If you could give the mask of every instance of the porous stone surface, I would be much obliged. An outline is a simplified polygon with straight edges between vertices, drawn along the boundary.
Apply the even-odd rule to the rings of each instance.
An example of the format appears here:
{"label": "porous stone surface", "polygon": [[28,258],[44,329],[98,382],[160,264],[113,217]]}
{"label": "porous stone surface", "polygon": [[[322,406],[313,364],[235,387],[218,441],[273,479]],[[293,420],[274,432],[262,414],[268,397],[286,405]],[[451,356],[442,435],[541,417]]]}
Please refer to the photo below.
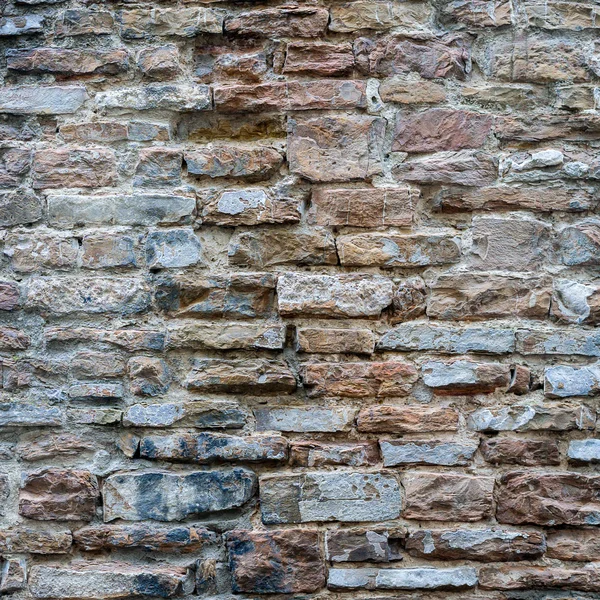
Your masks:
{"label": "porous stone surface", "polygon": [[600,307],[600,10],[593,0],[297,0],[293,2],[218,0],[0,0],[0,597],[12,600],[247,599],[251,598],[453,600],[590,600],[600,593],[599,491]]}

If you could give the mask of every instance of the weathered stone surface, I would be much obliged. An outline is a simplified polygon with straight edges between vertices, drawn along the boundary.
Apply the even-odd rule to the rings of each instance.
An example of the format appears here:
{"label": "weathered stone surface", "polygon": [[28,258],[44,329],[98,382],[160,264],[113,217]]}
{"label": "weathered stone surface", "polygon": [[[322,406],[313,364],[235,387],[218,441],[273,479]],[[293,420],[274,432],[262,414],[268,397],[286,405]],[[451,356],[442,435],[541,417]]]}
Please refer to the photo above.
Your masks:
{"label": "weathered stone surface", "polygon": [[425,185],[430,184],[451,184],[467,186],[482,186],[491,184],[497,177],[497,164],[495,158],[482,151],[463,150],[458,152],[441,152],[423,157],[419,157],[404,161],[393,169],[393,175],[398,179]]}
{"label": "weathered stone surface", "polygon": [[560,398],[576,396],[594,396],[600,393],[600,365],[594,365],[576,367],[564,365],[560,366],[547,367],[544,374],[544,394],[550,398]]}
{"label": "weathered stone surface", "polygon": [[340,353],[372,354],[374,350],[374,334],[368,329],[342,329],[305,327],[296,329],[296,337],[295,344],[296,348],[299,352],[312,353],[323,353],[327,354]]}
{"label": "weathered stone surface", "polygon": [[93,525],[81,528],[73,532],[73,543],[86,551],[94,551],[106,549],[137,548],[153,551],[167,552],[171,551],[188,552],[195,552],[210,544],[214,544],[217,538],[214,533],[202,527],[188,526],[173,527],[142,524],[135,524],[131,525]]}
{"label": "weathered stone surface", "polygon": [[27,234],[10,234],[6,237],[4,253],[11,258],[11,265],[14,270],[22,272],[34,272],[42,268],[62,270],[70,270],[76,265],[79,249],[79,244],[75,238],[67,234],[39,233],[34,236]]}
{"label": "weathered stone surface", "polygon": [[364,29],[379,30],[384,30],[399,26],[409,30],[422,29],[430,19],[430,9],[426,3],[413,2],[398,4],[391,2],[371,2],[367,0],[358,0],[333,6],[330,11],[331,19],[329,26],[329,31],[340,32],[351,32]]}
{"label": "weathered stone surface", "polygon": [[438,560],[471,560],[487,562],[531,560],[541,557],[546,550],[545,539],[544,535],[538,532],[518,532],[496,529],[488,529],[470,530],[422,530],[411,532],[405,544],[407,552],[413,556]]}
{"label": "weathered stone surface", "polygon": [[585,530],[567,529],[566,530],[552,531],[547,534],[547,556],[551,558],[570,561],[597,561],[600,554],[600,542],[596,530],[592,529]]}
{"label": "weathered stone surface", "polygon": [[474,274],[464,273],[460,275],[440,275],[432,286],[427,308],[427,315],[432,318],[462,320],[480,320],[488,318],[515,317],[534,318],[541,319],[547,316],[550,306],[551,293],[550,282],[546,278]]}
{"label": "weathered stone surface", "polygon": [[467,522],[476,521],[490,517],[492,512],[492,495],[494,487],[494,477],[449,474],[425,473],[409,473],[402,479],[405,492],[405,508],[402,516],[408,519],[414,519],[440,521],[462,521]]}
{"label": "weathered stone surface", "polygon": [[24,49],[16,49],[8,50],[6,55],[8,68],[17,71],[31,73],[55,73],[63,75],[79,75],[97,73],[115,74],[128,68],[128,53],[124,50],[114,50],[106,51],[96,50],[90,51],[43,47],[39,47],[32,50]]}
{"label": "weathered stone surface", "polygon": [[293,593],[318,591],[325,583],[325,569],[319,549],[319,537],[318,532],[296,529],[262,532],[256,532],[239,530],[228,532],[225,537],[233,582],[233,591],[239,593]]}
{"label": "weathered stone surface", "polygon": [[17,592],[26,588],[27,574],[27,562],[25,558],[6,558],[3,563],[2,567],[0,583],[0,592],[8,593],[13,592]]}
{"label": "weathered stone surface", "polygon": [[0,150],[0,187],[9,188],[18,186],[23,180],[30,168],[31,158],[31,154],[29,150],[17,148],[9,148]]}
{"label": "weathered stone surface", "polygon": [[520,353],[528,355],[579,355],[596,357],[600,356],[600,338],[596,332],[592,331],[562,330],[526,330],[517,332],[517,348]]}
{"label": "weathered stone surface", "polygon": [[171,461],[188,461],[196,463],[209,463],[215,461],[239,462],[281,461],[287,459],[287,440],[279,436],[262,436],[242,437],[211,433],[201,434],[183,434],[176,436],[146,436],[141,438],[139,451],[142,458]]}
{"label": "weathered stone surface", "polygon": [[302,81],[267,83],[255,85],[237,85],[214,88],[214,103],[217,110],[225,112],[286,110],[290,111],[328,109],[343,109],[362,108],[366,107],[365,88],[365,83],[358,81],[319,80],[306,82]]}
{"label": "weathered stone surface", "polygon": [[449,35],[438,39],[424,40],[400,36],[392,35],[373,40],[366,38],[359,38],[353,43],[357,66],[368,75],[393,75],[412,72],[416,72],[421,76],[428,79],[446,77],[464,78],[470,69],[470,51],[466,40],[458,36]]}
{"label": "weathered stone surface", "polygon": [[450,568],[440,568],[416,567],[418,568],[394,569],[374,569],[370,568],[348,569],[330,569],[327,587],[333,590],[370,589],[395,590],[458,590],[474,587],[478,581],[477,572],[473,567]]}
{"label": "weathered stone surface", "polygon": [[95,477],[89,471],[50,468],[24,475],[19,496],[19,514],[28,518],[45,521],[50,520],[78,520],[89,521],[94,518],[96,510],[96,504],[99,498],[98,484]]}
{"label": "weathered stone surface", "polygon": [[143,49],[138,55],[137,60],[138,66],[144,75],[149,78],[159,80],[170,79],[178,75],[180,71],[179,58],[179,52],[177,46],[170,44],[161,46]]}
{"label": "weathered stone surface", "polygon": [[195,199],[191,197],[174,195],[163,193],[134,194],[136,195],[99,196],[52,195],[48,197],[49,222],[53,225],[59,227],[66,228],[81,224],[88,225],[160,225],[177,224],[188,219],[195,210]]}
{"label": "weathered stone surface", "polygon": [[99,35],[112,33],[114,22],[113,16],[109,11],[81,9],[69,9],[62,12],[56,22],[54,32],[57,37],[77,36],[90,34]]}
{"label": "weathered stone surface", "polygon": [[260,496],[262,520],[266,524],[336,521],[350,522],[373,521],[393,519],[399,515],[401,502],[399,486],[394,477],[377,473],[311,473],[299,475],[268,475],[260,478]]}
{"label": "weathered stone surface", "polygon": [[181,268],[197,264],[202,261],[202,246],[192,229],[172,229],[167,231],[153,231],[149,233],[146,242],[146,261],[149,268],[159,269],[162,268]]}
{"label": "weathered stone surface", "polygon": [[573,266],[578,265],[587,266],[600,264],[600,222],[596,220],[587,220],[565,228],[561,231],[559,241],[560,246],[559,250],[561,262],[566,265]]}
{"label": "weathered stone surface", "polygon": [[469,428],[479,431],[565,431],[579,429],[594,429],[596,421],[595,415],[591,409],[584,405],[564,405],[542,406],[530,403],[521,405],[516,405],[494,409],[485,408],[479,409],[469,414],[468,419]]}
{"label": "weathered stone surface", "polygon": [[172,566],[167,564],[149,565],[133,565],[116,562],[97,564],[84,562],[70,566],[45,564],[32,567],[29,578],[29,586],[34,598],[69,599],[84,596],[100,600],[136,597],[158,596],[164,598],[168,598],[191,592],[194,587],[194,579],[191,571],[185,567]]}
{"label": "weathered stone surface", "polygon": [[354,421],[356,410],[351,408],[291,407],[284,407],[280,408],[255,409],[256,425],[258,431],[307,432],[332,432],[348,430]]}
{"label": "weathered stone surface", "polygon": [[458,414],[453,408],[410,406],[393,406],[381,405],[362,409],[358,415],[357,424],[358,430],[362,432],[412,433],[443,431],[456,431],[458,427]]}
{"label": "weathered stone surface", "polygon": [[277,150],[268,146],[258,147],[224,144],[193,150],[185,153],[184,157],[187,168],[189,174],[214,178],[226,177],[245,178],[256,180],[268,179],[281,166],[283,158]]}
{"label": "weathered stone surface", "polygon": [[14,402],[5,402],[0,404],[0,425],[7,427],[27,427],[60,426],[63,421],[63,415],[61,409],[55,406],[47,406],[35,404],[29,404]]}
{"label": "weathered stone surface", "polygon": [[113,267],[122,268],[133,267],[137,265],[136,257],[135,253],[136,241],[133,236],[123,235],[108,235],[96,233],[85,235],[81,243],[81,265],[86,268],[95,269],[109,268]]}
{"label": "weathered stone surface", "polygon": [[170,8],[160,9],[142,9],[124,10],[118,13],[118,19],[121,26],[121,38],[132,40],[141,39],[154,35],[185,37],[193,37],[202,33],[222,33],[223,23],[223,16],[212,8],[198,7],[183,8],[174,9]]}
{"label": "weathered stone surface", "polygon": [[384,334],[377,344],[377,350],[394,351],[434,351],[453,354],[477,353],[506,354],[515,351],[515,333],[509,329],[479,327],[463,328],[415,323],[399,325]]}
{"label": "weathered stone surface", "polygon": [[67,433],[41,435],[36,431],[32,436],[22,436],[17,447],[17,453],[24,461],[36,461],[50,458],[66,456],[77,456],[86,451],[97,450],[97,445],[90,440],[78,435]]}
{"label": "weathered stone surface", "polygon": [[477,444],[464,444],[449,442],[406,442],[379,440],[384,466],[388,467],[406,464],[425,464],[451,466],[468,465],[477,449]]}
{"label": "weathered stone surface", "polygon": [[554,280],[554,288],[552,299],[551,313],[559,322],[574,323],[579,324],[583,323],[595,324],[600,321],[600,288],[595,282],[591,282],[587,285],[576,281],[561,279]]}
{"label": "weathered stone surface", "polygon": [[417,236],[377,233],[366,233],[340,236],[336,240],[336,245],[339,255],[340,263],[344,266],[419,267],[456,263],[460,261],[461,247],[457,237],[442,235],[421,235]]}
{"label": "weathered stone surface", "polygon": [[336,250],[336,242],[330,232],[323,230],[293,230],[279,230],[261,230],[236,233],[231,239],[228,250],[229,264],[263,268],[281,264],[317,265],[322,264],[329,264],[334,265],[338,263],[338,256]]}
{"label": "weathered stone surface", "polygon": [[266,394],[281,392],[290,393],[296,389],[296,378],[285,362],[262,360],[250,360],[246,361],[232,360],[204,359],[206,360],[197,360],[186,378],[185,385],[188,389],[208,393],[243,393]]}
{"label": "weathered stone surface", "polygon": [[310,211],[308,215],[309,221],[313,224],[325,226],[343,226],[364,227],[391,226],[410,226],[413,219],[414,204],[418,198],[419,191],[404,185],[396,188],[321,188],[313,189]]}
{"label": "weathered stone surface", "polygon": [[10,554],[15,553],[48,554],[63,554],[70,551],[72,540],[72,536],[70,530],[56,529],[47,529],[39,530],[28,527],[20,526],[0,531],[0,551]]}
{"label": "weathered stone surface", "polygon": [[165,333],[156,330],[118,329],[106,329],[86,327],[49,327],[44,330],[44,337],[47,342],[65,343],[72,342],[98,342],[113,345],[130,351],[151,350],[162,351],[165,345]]}
{"label": "weathered stone surface", "polygon": [[535,588],[541,589],[554,588],[565,590],[596,591],[600,590],[600,584],[598,580],[598,568],[592,565],[586,567],[570,569],[562,568],[549,569],[542,567],[512,567],[502,566],[498,568],[486,567],[480,570],[480,584],[483,589],[490,589],[509,590]]}
{"label": "weathered stone surface", "polygon": [[577,473],[550,473],[546,474],[522,472],[512,472],[501,477],[498,488],[498,504],[496,514],[498,522],[516,524],[531,523],[539,525],[594,525],[599,522],[600,508],[597,498],[597,490],[600,483],[600,478]]}
{"label": "weathered stone surface", "polygon": [[120,473],[109,476],[103,483],[104,520],[108,522],[118,519],[137,521],[149,519],[164,521],[179,521],[193,515],[202,515],[241,507],[253,496],[256,486],[256,477],[253,472],[240,468],[218,471],[189,472],[185,474],[179,474],[155,471]]}
{"label": "weathered stone surface", "polygon": [[177,185],[181,182],[181,172],[183,156],[181,150],[174,148],[143,148],[139,154],[139,159],[133,181],[133,187],[159,187]]}
{"label": "weathered stone surface", "polygon": [[452,25],[455,20],[459,25],[470,27],[497,27],[511,24],[511,4],[506,0],[455,0],[450,2],[440,3],[440,14],[445,23]]}
{"label": "weathered stone surface", "polygon": [[482,146],[492,128],[493,120],[491,116],[472,112],[437,108],[428,110],[406,119],[398,117],[396,121],[392,149],[396,151],[415,152],[426,152],[450,150],[459,150],[467,148],[478,148]]}
{"label": "weathered stone surface", "polygon": [[551,465],[560,465],[560,455],[557,442],[553,440],[523,439],[517,438],[493,438],[483,440],[480,446],[480,450],[483,457],[488,463],[504,465],[509,464],[528,466]]}
{"label": "weathered stone surface", "polygon": [[129,386],[132,393],[136,395],[147,396],[156,396],[165,393],[169,387],[171,378],[169,369],[165,361],[159,358],[143,357],[134,357],[129,360],[127,367],[130,382]]}
{"label": "weathered stone surface", "polygon": [[325,8],[309,6],[281,6],[283,7],[265,8],[241,13],[225,20],[225,31],[229,33],[260,36],[309,37],[316,37],[323,34],[327,26],[329,14]]}
{"label": "weathered stone surface", "polygon": [[24,350],[28,348],[30,344],[30,338],[21,330],[11,327],[0,327],[0,350]]}
{"label": "weathered stone surface", "polygon": [[392,282],[388,279],[380,276],[346,274],[335,276],[294,273],[286,273],[279,277],[277,287],[279,311],[281,315],[316,315],[337,318],[360,317],[377,317],[392,301]]}
{"label": "weathered stone surface", "polygon": [[[370,179],[374,175],[381,173],[382,150],[385,122],[382,118],[363,115],[345,116],[332,116],[290,119],[288,127],[288,159],[291,172],[296,173],[314,182],[345,181]],[[323,164],[329,165],[326,170],[321,168]]]}
{"label": "weathered stone surface", "polygon": [[27,15],[11,17],[3,17],[0,21],[0,36],[14,36],[26,34],[38,33],[43,31],[44,20],[43,15],[30,14],[32,15]]}
{"label": "weathered stone surface", "polygon": [[567,455],[570,462],[582,464],[583,463],[594,463],[600,461],[600,440],[594,439],[587,439],[585,440],[572,440],[569,444]]}
{"label": "weathered stone surface", "polygon": [[422,369],[423,382],[439,394],[453,394],[490,393],[499,388],[507,388],[510,382],[510,373],[509,366],[497,363],[480,363],[464,360],[456,360],[451,362],[431,361],[423,364]]}
{"label": "weathered stone surface", "polygon": [[42,210],[40,198],[33,194],[20,190],[0,193],[0,226],[5,227],[30,224],[39,221],[42,215]]}
{"label": "weathered stone surface", "polygon": [[299,441],[291,443],[290,452],[290,464],[294,466],[317,467],[331,465],[343,465],[356,467],[373,465],[379,462],[379,452],[376,442],[357,442],[331,443],[315,441]]}
{"label": "weathered stone surface", "polygon": [[150,110],[154,109],[176,111],[174,112],[208,110],[212,108],[212,101],[209,88],[203,85],[190,86],[171,84],[153,83],[141,88],[119,89],[115,91],[102,92],[96,93],[95,100],[98,107],[105,110]]}
{"label": "weathered stone surface", "polygon": [[141,279],[93,278],[81,277],[77,279],[40,277],[30,281],[27,290],[25,305],[30,310],[48,311],[58,314],[85,313],[89,314],[110,313],[118,313],[129,314],[144,311],[150,303],[150,298],[146,284]]}
{"label": "weathered stone surface", "polygon": [[379,90],[380,96],[383,101],[410,105],[415,104],[431,104],[444,101],[446,97],[446,92],[443,85],[424,79],[418,79],[408,76],[393,76],[382,81]]}
{"label": "weathered stone surface", "polygon": [[304,385],[309,388],[308,392],[310,396],[338,396],[359,398],[364,397],[379,397],[402,396],[408,395],[418,377],[416,368],[410,363],[391,362],[333,363],[309,364],[305,367],[303,377]]}
{"label": "weathered stone surface", "polygon": [[321,42],[292,42],[287,44],[284,64],[282,69],[283,73],[299,73],[328,76],[346,74],[354,65],[354,57],[351,43],[334,44]]}
{"label": "weathered stone surface", "polygon": [[81,86],[49,86],[45,87],[35,86],[5,86],[0,92],[0,113],[53,115],[58,114],[71,114],[75,112],[81,107],[88,97],[85,87]]}
{"label": "weathered stone surface", "polygon": [[170,326],[168,336],[168,347],[174,348],[215,349],[219,350],[242,349],[267,349],[274,350],[283,349],[285,340],[286,326],[279,324],[267,323],[263,324],[227,323],[229,324],[213,323],[207,324],[195,322],[182,325]]}
{"label": "weathered stone surface", "polygon": [[362,529],[341,529],[327,532],[326,541],[327,558],[333,563],[342,562],[389,562],[403,559],[397,545],[404,539],[404,534],[398,531]]}

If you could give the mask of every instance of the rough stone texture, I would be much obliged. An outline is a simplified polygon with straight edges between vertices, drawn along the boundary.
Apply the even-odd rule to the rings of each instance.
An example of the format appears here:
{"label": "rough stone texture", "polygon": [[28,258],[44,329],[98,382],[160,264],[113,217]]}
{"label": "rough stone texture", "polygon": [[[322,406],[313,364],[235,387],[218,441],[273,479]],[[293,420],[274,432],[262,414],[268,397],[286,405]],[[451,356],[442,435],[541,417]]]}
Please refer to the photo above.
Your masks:
{"label": "rough stone texture", "polygon": [[393,597],[402,600],[583,600],[598,593],[600,335],[600,157],[600,13],[597,2],[553,0],[305,0],[297,3],[220,0],[0,0],[0,597],[63,600],[172,597],[219,600],[273,596],[317,599]]}

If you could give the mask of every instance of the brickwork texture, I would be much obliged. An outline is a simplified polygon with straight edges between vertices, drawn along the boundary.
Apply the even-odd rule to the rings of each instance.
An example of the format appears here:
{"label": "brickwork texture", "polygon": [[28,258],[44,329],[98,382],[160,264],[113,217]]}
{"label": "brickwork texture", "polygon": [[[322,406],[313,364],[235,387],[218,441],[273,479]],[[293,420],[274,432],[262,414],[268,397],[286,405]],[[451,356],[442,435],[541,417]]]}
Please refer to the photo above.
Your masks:
{"label": "brickwork texture", "polygon": [[600,588],[600,442],[597,426],[600,368],[600,225],[598,217],[600,168],[600,3],[569,0],[305,0],[302,4],[225,0],[0,0],[0,595],[16,600],[168,598],[280,598],[435,600],[554,600],[599,598]]}

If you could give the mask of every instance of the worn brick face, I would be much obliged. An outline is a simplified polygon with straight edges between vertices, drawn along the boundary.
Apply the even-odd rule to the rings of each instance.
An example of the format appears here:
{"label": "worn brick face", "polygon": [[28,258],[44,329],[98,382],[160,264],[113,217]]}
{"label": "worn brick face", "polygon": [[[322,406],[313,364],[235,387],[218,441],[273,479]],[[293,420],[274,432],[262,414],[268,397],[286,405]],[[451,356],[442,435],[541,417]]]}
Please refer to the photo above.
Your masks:
{"label": "worn brick face", "polygon": [[600,591],[598,399],[600,395],[600,160],[599,156],[600,14],[597,3],[584,0],[305,0],[294,3],[193,0],[167,1],[0,0],[0,574],[0,597],[46,600],[160,598],[227,600],[234,596],[333,600],[341,596],[484,600],[592,596]]}

